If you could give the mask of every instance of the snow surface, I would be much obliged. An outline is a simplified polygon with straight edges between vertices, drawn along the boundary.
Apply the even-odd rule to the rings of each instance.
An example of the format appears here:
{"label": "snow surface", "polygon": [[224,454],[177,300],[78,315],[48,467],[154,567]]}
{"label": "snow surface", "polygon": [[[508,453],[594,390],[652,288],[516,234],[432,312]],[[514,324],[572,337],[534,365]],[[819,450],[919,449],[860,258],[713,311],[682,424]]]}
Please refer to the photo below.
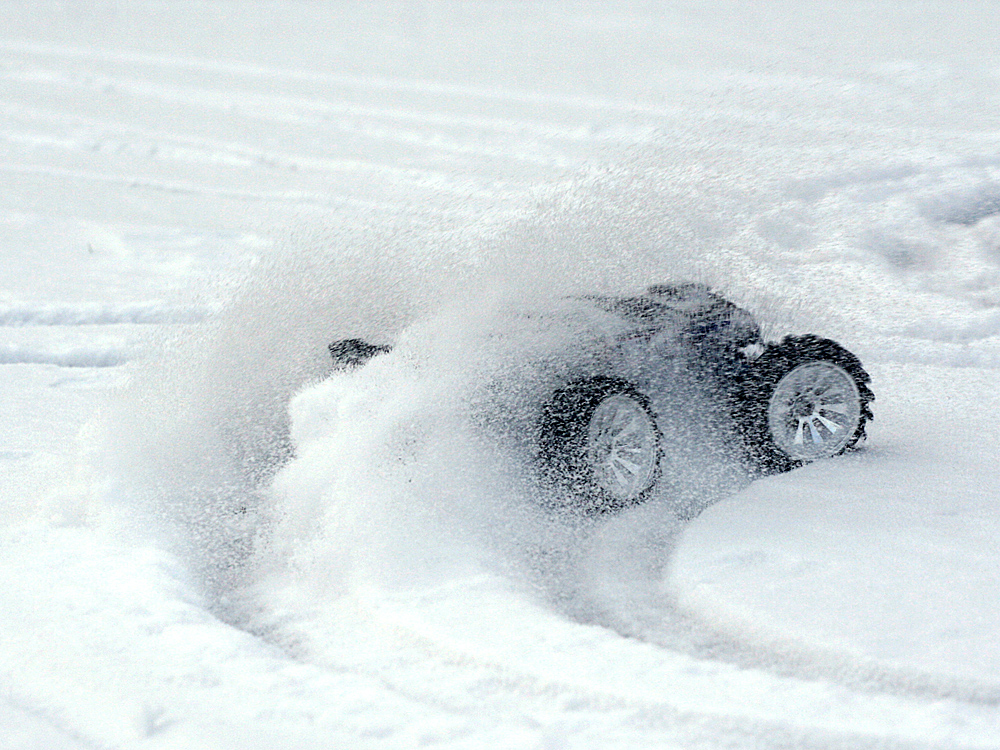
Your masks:
{"label": "snow surface", "polygon": [[[142,1],[7,3],[0,50],[0,748],[695,748],[1000,748],[1000,471],[1000,374],[1000,17],[993,2],[376,3]],[[565,363],[587,347],[535,314],[566,294],[632,292],[671,278],[706,281],[756,314],[770,337],[810,331],[839,340],[862,358],[873,376],[876,417],[862,450],[773,478],[750,478],[717,433],[717,414],[695,392],[672,407],[669,465],[661,491],[644,506],[601,519],[563,511],[523,451],[526,409],[544,388],[536,363]],[[356,373],[330,375],[326,343],[355,335],[396,348]]]}

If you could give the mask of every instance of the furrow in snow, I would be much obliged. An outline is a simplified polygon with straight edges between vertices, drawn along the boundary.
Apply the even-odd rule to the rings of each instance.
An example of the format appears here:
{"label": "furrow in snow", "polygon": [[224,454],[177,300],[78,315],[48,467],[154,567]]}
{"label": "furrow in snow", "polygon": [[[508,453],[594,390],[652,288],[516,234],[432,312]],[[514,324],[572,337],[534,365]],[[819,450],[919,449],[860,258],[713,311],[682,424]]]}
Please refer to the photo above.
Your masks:
{"label": "furrow in snow", "polygon": [[[120,185],[128,188],[162,193],[224,198],[247,202],[290,204],[300,206],[315,206],[323,208],[347,206],[364,209],[373,209],[398,214],[413,210],[413,206],[385,201],[371,200],[329,193],[322,193],[300,190],[290,190],[285,192],[240,190],[210,187],[204,184],[143,178],[123,174],[98,172],[41,165],[8,164],[0,164],[0,172],[13,174],[36,175],[64,180],[92,182]],[[420,206],[421,211],[432,211],[434,207]]]}
{"label": "furrow in snow", "polygon": [[[248,107],[246,114],[253,114],[261,119],[304,121],[310,119],[344,130],[352,123],[363,121],[405,122],[421,127],[426,126],[478,133],[496,141],[497,135],[522,137],[526,143],[540,139],[571,142],[598,140],[644,140],[648,131],[643,128],[630,129],[622,127],[593,132],[584,127],[566,125],[549,120],[488,116],[477,113],[475,105],[466,105],[453,111],[429,102],[417,107],[411,102],[408,108],[363,103],[332,90],[310,96],[277,95],[248,88],[238,89],[231,86],[208,87],[201,81],[196,85],[177,85],[137,78],[103,75],[91,75],[81,78],[79,74],[36,68],[29,71],[0,71],[0,79],[22,83],[85,89],[89,91],[128,93],[214,109],[239,105]],[[661,115],[677,116],[680,112],[665,110]]]}
{"label": "furrow in snow", "polygon": [[345,75],[219,60],[138,53],[115,50],[9,41],[0,41],[0,50],[39,57],[90,60],[110,63],[196,71],[200,73],[213,73],[269,81],[302,81],[330,84],[357,90],[403,92],[431,96],[463,97],[485,100],[499,100],[517,104],[535,104],[658,115],[675,113],[674,108],[643,105],[630,100],[551,94],[523,90],[473,86],[418,79]]}
{"label": "furrow in snow", "polygon": [[[331,173],[358,172],[381,175],[397,182],[408,182],[442,190],[460,190],[466,195],[470,189],[467,182],[459,188],[453,186],[448,174],[444,171],[394,165],[356,158],[326,158],[259,148],[244,144],[157,130],[146,129],[109,121],[103,121],[0,102],[0,109],[26,116],[52,127],[42,131],[36,124],[0,131],[0,141],[19,145],[91,153],[130,153],[150,159],[184,161],[258,169],[295,171],[304,170]],[[74,135],[65,135],[66,127],[75,130]],[[59,132],[51,132],[53,127],[58,127]]]}
{"label": "furrow in snow", "polygon": [[[996,716],[995,707],[966,705],[962,702],[856,692],[833,682],[782,676],[686,655],[622,637],[610,631],[570,622],[525,601],[517,593],[485,577],[421,591],[411,598],[377,591],[365,591],[339,614],[351,625],[327,623],[330,630],[316,634],[337,643],[333,647],[294,630],[286,632],[309,661],[337,672],[344,671],[375,679],[409,700],[468,717],[483,716],[509,724],[552,705],[571,706],[607,718],[624,715],[633,730],[650,721],[683,745],[728,737],[738,746],[753,736],[755,747],[867,748],[910,747],[992,747],[991,731]],[[340,639],[360,638],[365,640],[348,649]]]}
{"label": "furrow in snow", "polygon": [[101,368],[118,366],[129,360],[127,352],[121,348],[113,346],[97,347],[81,347],[60,351],[54,351],[14,345],[0,346],[0,365],[29,364],[55,365],[60,367]]}
{"label": "furrow in snow", "polygon": [[71,326],[136,324],[140,325],[161,324],[193,324],[205,320],[211,313],[210,308],[178,307],[155,302],[150,303],[122,304],[85,303],[75,304],[40,304],[28,303],[0,304],[0,326]]}
{"label": "furrow in snow", "polygon": [[[692,112],[688,107],[604,96],[569,95],[547,91],[476,86],[423,79],[348,75],[199,58],[156,55],[113,50],[7,41],[0,41],[0,50],[50,60],[89,61],[92,66],[106,65],[110,71],[129,65],[161,73],[170,70],[232,78],[244,79],[252,88],[244,94],[252,98],[265,97],[259,91],[280,82],[285,90],[297,82],[343,89],[343,95],[333,94],[334,102],[315,98],[278,97],[271,102],[298,102],[308,107],[333,108],[326,113],[362,114],[408,120],[417,125],[471,126],[498,132],[524,133],[534,139],[547,138],[591,143],[605,139],[635,142],[647,140],[651,128],[681,121],[689,125]],[[659,71],[662,85],[678,94],[693,91],[730,92],[735,84],[765,91],[789,89],[799,94],[804,87],[814,99],[812,105],[819,109],[834,102],[843,109],[843,81],[776,73],[747,76],[743,71],[724,69],[699,70],[696,76],[689,67],[677,66]],[[771,97],[762,98],[766,104],[758,107],[751,98],[737,106],[713,106],[710,119],[759,125],[814,129],[816,123],[789,121],[789,113]],[[173,90],[178,102],[201,100],[216,108],[221,100],[234,107],[232,80],[216,89],[202,91],[209,96],[203,100],[197,88],[173,87],[136,79],[131,82],[151,96],[168,97]],[[359,106],[358,97],[384,99],[385,94],[438,102],[431,111]],[[840,136],[859,133],[858,117],[835,110],[824,112],[822,131]],[[468,112],[479,112],[486,101],[504,108],[537,108],[538,116],[532,120],[470,116]],[[899,141],[898,123],[888,121],[883,125],[865,118],[864,134]],[[943,128],[906,123],[914,143],[925,147],[929,137],[940,141]],[[642,119],[642,125],[606,130],[589,127],[594,118],[612,117],[620,123],[623,117]],[[864,102],[882,90],[865,79],[849,80],[849,85],[868,96],[860,96],[857,105],[868,115]],[[950,143],[965,139],[982,140],[982,134],[956,128],[946,131]],[[569,114],[573,127],[551,124],[551,112],[561,110]],[[31,79],[32,73],[7,71],[5,77]],[[442,113],[457,105],[462,114],[455,116]],[[76,83],[94,85],[94,74]],[[37,77],[44,81],[46,74],[38,69]]]}
{"label": "furrow in snow", "polygon": [[[331,102],[325,98],[280,96],[246,89],[170,85],[162,83],[98,76],[78,80],[77,76],[62,77],[57,74],[29,76],[22,74],[16,78],[34,86],[29,91],[29,100],[38,96],[37,83],[80,90],[85,99],[117,97],[132,100],[139,97],[160,105],[208,110],[230,117],[235,116],[281,126],[309,127],[320,130],[327,141],[331,135],[412,146],[431,151],[562,167],[575,163],[558,146],[545,144],[539,137],[588,142],[593,138],[586,123],[554,133],[555,125],[543,137],[529,121],[494,121],[413,110],[362,108],[353,103]],[[606,138],[625,133],[627,142],[638,142],[650,133],[647,126],[630,133],[619,128],[607,132]],[[498,138],[493,131],[508,130],[509,137]],[[93,103],[76,108],[84,110]]]}

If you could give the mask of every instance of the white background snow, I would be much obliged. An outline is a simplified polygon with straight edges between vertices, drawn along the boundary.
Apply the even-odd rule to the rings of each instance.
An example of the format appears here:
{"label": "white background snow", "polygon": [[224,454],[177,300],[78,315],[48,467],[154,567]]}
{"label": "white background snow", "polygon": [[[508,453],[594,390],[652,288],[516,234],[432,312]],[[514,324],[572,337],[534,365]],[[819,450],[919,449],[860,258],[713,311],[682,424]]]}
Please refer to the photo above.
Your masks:
{"label": "white background snow", "polygon": [[[296,2],[6,2],[0,50],[0,748],[995,748],[1000,747],[1000,103],[1000,14],[994,2]],[[861,451],[754,482],[724,450],[709,450],[712,415],[695,410],[674,438],[687,446],[671,485],[645,506],[598,520],[545,509],[541,489],[495,414],[515,414],[524,392],[494,384],[530,382],[530,362],[548,346],[501,312],[574,293],[630,293],[671,278],[703,280],[754,312],[772,337],[809,331],[838,340],[860,356],[873,376],[876,418]],[[355,334],[397,348],[357,373],[330,377],[325,344]]]}

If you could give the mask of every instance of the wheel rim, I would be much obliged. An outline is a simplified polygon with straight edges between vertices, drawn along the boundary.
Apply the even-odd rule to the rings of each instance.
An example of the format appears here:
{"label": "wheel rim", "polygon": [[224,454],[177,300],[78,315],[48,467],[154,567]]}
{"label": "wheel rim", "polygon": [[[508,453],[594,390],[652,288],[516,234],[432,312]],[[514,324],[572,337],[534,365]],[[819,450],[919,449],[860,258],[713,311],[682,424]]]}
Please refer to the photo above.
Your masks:
{"label": "wheel rim", "polygon": [[588,434],[588,458],[596,484],[618,500],[627,501],[635,499],[648,489],[654,481],[659,455],[657,428],[651,415],[636,399],[624,394],[615,394],[604,399],[596,408],[590,422]]}
{"label": "wheel rim", "polygon": [[768,423],[772,437],[779,448],[793,459],[809,461],[838,454],[848,445],[856,433],[860,420],[860,395],[854,379],[846,370],[830,362],[809,362],[793,368],[777,384],[770,400],[768,410]]}

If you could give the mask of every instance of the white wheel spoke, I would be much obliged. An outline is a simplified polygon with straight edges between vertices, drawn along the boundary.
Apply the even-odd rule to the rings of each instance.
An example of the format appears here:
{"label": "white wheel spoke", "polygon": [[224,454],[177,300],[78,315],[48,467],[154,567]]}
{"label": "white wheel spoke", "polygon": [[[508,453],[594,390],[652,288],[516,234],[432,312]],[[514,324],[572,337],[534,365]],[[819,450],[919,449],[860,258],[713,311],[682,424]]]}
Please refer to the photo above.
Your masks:
{"label": "white wheel spoke", "polygon": [[808,420],[808,424],[811,435],[812,441],[814,445],[818,445],[822,443],[822,438],[815,425],[813,419]]}
{"label": "white wheel spoke", "polygon": [[819,408],[820,411],[831,411],[845,415],[849,413],[849,408],[846,404],[840,403],[823,403]]}
{"label": "white wheel spoke", "polygon": [[628,479],[622,473],[618,466],[613,462],[609,465],[614,474],[616,479],[620,485],[625,485],[628,483]]}
{"label": "white wheel spoke", "polygon": [[842,429],[840,425],[828,419],[817,413],[814,418],[818,421],[824,426],[832,433],[836,433]]}
{"label": "white wheel spoke", "polygon": [[636,463],[628,461],[618,454],[613,459],[615,464],[625,467],[632,475],[637,473],[640,468],[640,465]]}

